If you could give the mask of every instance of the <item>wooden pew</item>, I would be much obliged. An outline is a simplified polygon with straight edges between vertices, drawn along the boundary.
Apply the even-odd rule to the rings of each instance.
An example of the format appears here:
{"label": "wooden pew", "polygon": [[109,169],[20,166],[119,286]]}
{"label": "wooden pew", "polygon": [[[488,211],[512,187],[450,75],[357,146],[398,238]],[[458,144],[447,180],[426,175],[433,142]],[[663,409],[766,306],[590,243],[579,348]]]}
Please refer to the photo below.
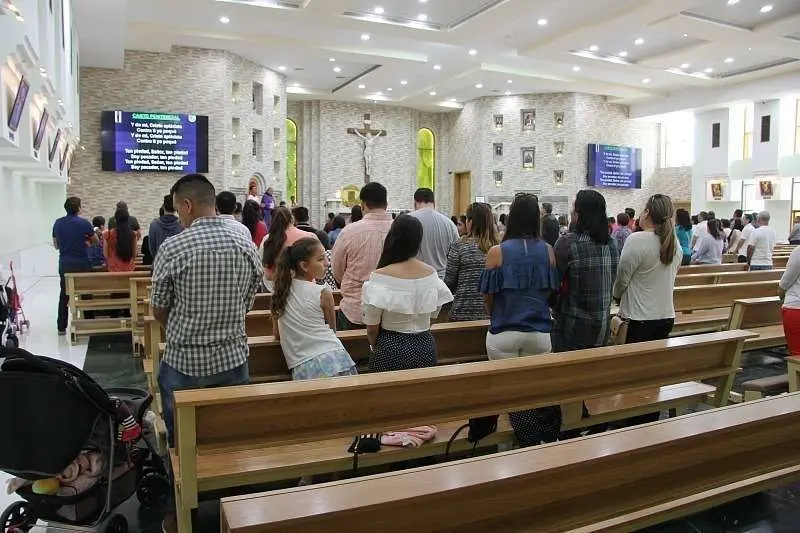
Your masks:
{"label": "wooden pew", "polygon": [[713,273],[730,272],[742,272],[747,271],[747,264],[722,264],[720,265],[694,265],[682,266],[679,268],[678,275],[693,274],[715,272]]}
{"label": "wooden pew", "polygon": [[112,319],[100,317],[89,319],[84,318],[84,311],[98,311],[130,309],[131,303],[129,295],[131,278],[144,276],[148,273],[135,271],[119,273],[102,272],[82,273],[65,273],[66,291],[69,297],[68,305],[72,318],[70,326],[70,337],[74,341],[81,335],[89,335],[103,333],[110,333],[131,332],[131,318],[116,318]]}
{"label": "wooden pew", "polygon": [[674,288],[673,294],[676,317],[672,335],[678,335],[723,329],[728,323],[730,316],[730,310],[734,300],[740,299],[773,296],[777,294],[778,280],[766,281],[712,285],[682,286]]}
{"label": "wooden pew", "polygon": [[[322,453],[327,441],[338,439],[337,449],[343,452],[354,434],[440,422],[461,421],[466,418],[550,405],[578,406],[565,411],[565,428],[570,426],[570,413],[580,413],[581,401],[608,398],[609,404],[626,393],[639,394],[649,390],[650,412],[705,401],[714,406],[726,406],[744,340],[753,335],[745,331],[730,331],[621,346],[486,362],[338,378],[175,392],[176,446],[171,455],[175,484],[178,524],[180,533],[191,532],[190,510],[197,507],[199,492],[332,471],[334,460]],[[690,381],[719,378],[717,387],[697,383],[697,388],[684,398],[664,398],[660,393]],[[641,406],[617,411],[617,420],[644,411]],[[383,452],[361,456],[362,460],[380,461]],[[578,421],[584,426],[596,423],[592,416]],[[597,416],[602,420],[613,419],[607,412]],[[423,455],[427,446],[420,447],[416,452]],[[386,454],[400,454],[398,450],[386,450]],[[394,462],[396,455],[383,459]]]}
{"label": "wooden pew", "polygon": [[151,286],[151,281],[150,277],[143,277],[130,277],[130,308],[133,350],[134,354],[138,354],[140,348],[144,348],[144,317],[149,314],[149,298]]}
{"label": "wooden pew", "polygon": [[675,286],[705,285],[716,284],[738,283],[756,281],[762,281],[779,280],[785,271],[785,269],[774,269],[776,270],[745,272],[732,272],[688,274],[679,275],[676,277]]}
{"label": "wooden pew", "polygon": [[354,533],[381,531],[412,531],[416,533],[511,531],[589,533],[631,531],[687,515],[800,479],[800,436],[795,429],[800,422],[800,395],[793,395],[703,412],[576,440],[366,478],[223,499],[221,505],[222,533],[325,533],[342,529]]}

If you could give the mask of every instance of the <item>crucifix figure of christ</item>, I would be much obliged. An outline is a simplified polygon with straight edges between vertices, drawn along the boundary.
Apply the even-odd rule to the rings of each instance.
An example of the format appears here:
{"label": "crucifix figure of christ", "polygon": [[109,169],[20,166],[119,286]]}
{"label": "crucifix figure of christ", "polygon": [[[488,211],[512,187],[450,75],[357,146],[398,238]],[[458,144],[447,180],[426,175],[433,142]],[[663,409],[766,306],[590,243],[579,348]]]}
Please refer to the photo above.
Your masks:
{"label": "crucifix figure of christ", "polygon": [[371,121],[370,114],[364,114],[364,126],[362,129],[352,128],[347,128],[347,133],[357,135],[363,142],[363,156],[365,168],[365,183],[369,182],[372,175],[372,168],[374,152],[374,145],[376,140],[380,137],[388,135],[385,130],[374,130],[370,128]]}

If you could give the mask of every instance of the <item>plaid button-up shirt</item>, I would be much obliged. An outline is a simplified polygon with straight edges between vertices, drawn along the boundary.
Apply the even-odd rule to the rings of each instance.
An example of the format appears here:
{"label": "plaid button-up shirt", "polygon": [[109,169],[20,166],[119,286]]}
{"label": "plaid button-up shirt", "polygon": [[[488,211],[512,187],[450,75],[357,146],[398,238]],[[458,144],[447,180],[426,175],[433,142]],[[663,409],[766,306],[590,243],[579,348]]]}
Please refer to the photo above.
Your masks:
{"label": "plaid button-up shirt", "polygon": [[610,309],[612,301],[612,291],[616,277],[619,260],[619,253],[615,240],[610,238],[607,244],[597,244],[586,234],[569,233],[559,239],[554,248],[558,269],[564,283],[556,306],[554,310],[555,320],[553,331],[553,351],[566,351],[603,346],[608,343],[610,332]]}
{"label": "plaid button-up shirt", "polygon": [[159,250],[153,269],[151,302],[152,308],[166,308],[170,310],[166,330],[166,348],[164,362],[179,372],[196,377],[209,376],[225,372],[246,363],[249,356],[244,316],[251,309],[262,275],[262,268],[256,249],[243,233],[231,227],[229,221],[216,217],[204,217],[196,220],[185,231],[166,240]]}

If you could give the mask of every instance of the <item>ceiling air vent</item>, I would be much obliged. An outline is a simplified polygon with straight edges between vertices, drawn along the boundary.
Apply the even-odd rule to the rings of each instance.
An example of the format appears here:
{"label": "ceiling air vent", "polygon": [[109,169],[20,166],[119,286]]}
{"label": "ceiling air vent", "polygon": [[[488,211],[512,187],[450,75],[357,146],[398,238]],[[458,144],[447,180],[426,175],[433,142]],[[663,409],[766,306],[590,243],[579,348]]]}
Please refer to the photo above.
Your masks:
{"label": "ceiling air vent", "polygon": [[769,62],[746,67],[737,70],[721,73],[714,78],[719,79],[726,79],[746,74],[764,71],[769,69],[786,65],[798,62],[800,59],[794,58],[782,58]]}

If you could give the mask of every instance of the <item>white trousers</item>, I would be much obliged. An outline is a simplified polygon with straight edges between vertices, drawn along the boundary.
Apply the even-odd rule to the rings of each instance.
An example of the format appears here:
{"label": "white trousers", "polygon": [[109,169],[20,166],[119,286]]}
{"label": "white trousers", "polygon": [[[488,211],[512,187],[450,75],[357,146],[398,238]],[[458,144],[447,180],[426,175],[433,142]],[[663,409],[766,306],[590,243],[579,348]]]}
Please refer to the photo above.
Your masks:
{"label": "white trousers", "polygon": [[552,351],[550,333],[534,332],[505,331],[497,334],[487,333],[486,342],[487,353],[490,360],[498,360],[523,356],[548,353]]}

